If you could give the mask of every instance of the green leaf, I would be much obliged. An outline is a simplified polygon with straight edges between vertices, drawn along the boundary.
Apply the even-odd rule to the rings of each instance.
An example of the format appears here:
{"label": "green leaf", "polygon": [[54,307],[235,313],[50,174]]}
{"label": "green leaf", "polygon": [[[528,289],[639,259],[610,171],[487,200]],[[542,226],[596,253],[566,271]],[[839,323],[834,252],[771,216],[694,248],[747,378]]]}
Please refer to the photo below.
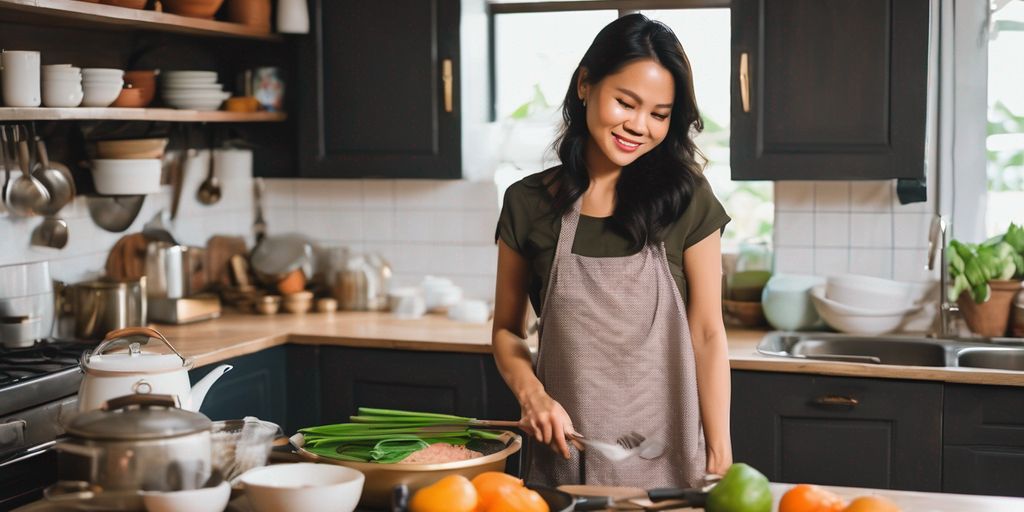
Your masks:
{"label": "green leaf", "polygon": [[966,261],[964,275],[972,288],[976,287],[982,284],[987,284],[988,279],[981,267],[978,259],[971,259]]}
{"label": "green leaf", "polygon": [[962,257],[955,251],[949,251],[947,254],[949,269],[950,274],[955,276],[963,274],[964,268],[964,261]]}
{"label": "green leaf", "polygon": [[991,291],[989,284],[986,282],[981,284],[973,286],[971,295],[975,302],[975,303],[980,304],[988,301],[990,297]]}
{"label": "green leaf", "polygon": [[961,274],[956,276],[952,285],[948,291],[948,295],[947,296],[950,302],[956,302],[962,293],[970,288],[970,286],[965,276]]}

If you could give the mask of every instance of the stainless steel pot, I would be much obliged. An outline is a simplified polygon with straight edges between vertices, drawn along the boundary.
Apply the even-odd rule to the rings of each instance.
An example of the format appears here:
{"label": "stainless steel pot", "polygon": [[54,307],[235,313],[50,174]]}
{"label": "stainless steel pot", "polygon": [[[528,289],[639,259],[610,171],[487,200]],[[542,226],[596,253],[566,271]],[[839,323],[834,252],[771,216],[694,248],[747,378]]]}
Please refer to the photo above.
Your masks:
{"label": "stainless steel pot", "polygon": [[81,339],[102,339],[108,332],[128,327],[145,325],[147,316],[146,287],[146,277],[134,281],[113,281],[97,280],[74,284],[66,289],[66,299],[73,315],[75,336]]}
{"label": "stainless steel pot", "polygon": [[391,271],[390,267],[384,259],[377,255],[356,255],[349,255],[335,272],[331,282],[332,295],[338,300],[341,309],[348,310],[374,311],[388,309],[388,290],[390,285]]}
{"label": "stainless steel pot", "polygon": [[203,275],[205,251],[203,248],[154,241],[147,245],[145,265],[145,275],[147,279],[147,296],[153,298],[163,298],[174,299],[188,297],[201,292],[205,279]]}
{"label": "stainless steel pot", "polygon": [[201,414],[176,408],[176,400],[170,395],[136,395],[116,398],[107,402],[103,409],[85,412],[75,417],[67,427],[68,438],[54,446],[58,453],[58,471],[60,480],[83,481],[109,491],[174,491],[202,488],[211,475],[211,421]]}

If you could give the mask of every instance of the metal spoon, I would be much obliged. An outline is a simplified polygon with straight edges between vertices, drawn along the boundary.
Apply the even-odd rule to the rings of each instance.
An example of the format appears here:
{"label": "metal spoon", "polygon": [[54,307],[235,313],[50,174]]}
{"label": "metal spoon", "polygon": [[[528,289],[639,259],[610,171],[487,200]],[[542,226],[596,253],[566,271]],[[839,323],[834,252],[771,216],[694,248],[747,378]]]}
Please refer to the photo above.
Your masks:
{"label": "metal spoon", "polygon": [[65,221],[55,216],[74,196],[74,187],[73,180],[49,161],[48,154],[45,144],[40,137],[35,137],[39,164],[33,172],[33,176],[49,190],[50,200],[39,212],[47,216],[43,222],[34,229],[31,238],[31,245],[50,247],[60,249],[67,245],[68,237],[68,227]]}
{"label": "metal spoon", "polygon": [[8,158],[9,148],[9,144],[7,136],[7,127],[0,124],[0,157],[4,166],[6,178],[0,193],[0,202],[4,205],[5,209],[10,209],[7,199],[11,183],[11,168],[13,164],[13,159]]}
{"label": "metal spoon", "polygon": [[31,176],[32,163],[28,141],[23,139],[18,142],[18,154],[22,175],[12,183],[9,198],[12,209],[19,215],[30,216],[37,214],[41,208],[44,208],[49,201],[49,193],[44,186]]}
{"label": "metal spoon", "polygon": [[209,167],[207,177],[201,184],[197,192],[197,198],[199,202],[205,205],[211,205],[217,203],[221,197],[221,188],[219,182],[215,176],[214,153],[215,148],[214,139],[212,132],[213,128],[211,128],[211,133],[209,149]]}

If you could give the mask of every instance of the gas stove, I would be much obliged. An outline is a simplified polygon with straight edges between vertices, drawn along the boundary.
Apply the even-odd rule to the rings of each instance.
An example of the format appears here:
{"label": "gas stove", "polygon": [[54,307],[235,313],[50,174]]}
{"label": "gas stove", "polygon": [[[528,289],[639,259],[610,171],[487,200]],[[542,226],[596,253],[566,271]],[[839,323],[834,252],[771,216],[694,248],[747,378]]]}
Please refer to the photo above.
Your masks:
{"label": "gas stove", "polygon": [[79,369],[79,359],[84,351],[88,350],[93,345],[71,341],[51,340],[28,347],[9,349],[0,349],[0,418],[14,412],[75,394],[81,380],[81,373]]}

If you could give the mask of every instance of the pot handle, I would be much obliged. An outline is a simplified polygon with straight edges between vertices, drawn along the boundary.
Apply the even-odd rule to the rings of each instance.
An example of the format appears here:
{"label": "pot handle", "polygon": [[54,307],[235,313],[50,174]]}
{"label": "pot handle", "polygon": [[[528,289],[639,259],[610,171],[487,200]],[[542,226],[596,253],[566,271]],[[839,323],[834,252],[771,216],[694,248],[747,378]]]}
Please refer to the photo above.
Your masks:
{"label": "pot handle", "polygon": [[100,408],[107,411],[123,409],[130,406],[139,406],[143,407],[158,406],[174,408],[179,408],[180,404],[177,397],[173,395],[145,394],[131,394],[107,400]]}
{"label": "pot handle", "polygon": [[127,327],[120,329],[110,331],[92,353],[94,355],[99,355],[104,353],[107,349],[124,344],[128,338],[135,336],[145,336],[147,344],[150,338],[158,339],[164,344],[176,355],[181,359],[184,365],[188,365],[188,360],[177,351],[169,342],[164,335],[154,329],[147,327]]}

